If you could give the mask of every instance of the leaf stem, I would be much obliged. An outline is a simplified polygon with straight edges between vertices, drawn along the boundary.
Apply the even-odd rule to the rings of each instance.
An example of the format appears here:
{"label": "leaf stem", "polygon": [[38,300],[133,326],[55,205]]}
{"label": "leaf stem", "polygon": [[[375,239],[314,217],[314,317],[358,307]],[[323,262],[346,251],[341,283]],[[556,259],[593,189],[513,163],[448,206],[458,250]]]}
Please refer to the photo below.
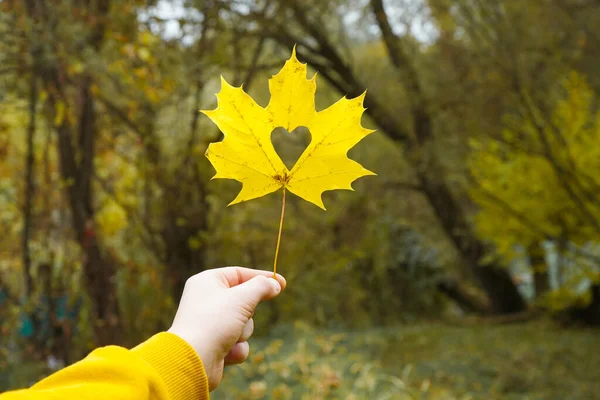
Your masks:
{"label": "leaf stem", "polygon": [[273,277],[275,278],[276,274],[278,257],[282,232],[285,211],[286,197],[286,190],[285,185],[283,188],[282,207],[281,215],[280,220],[278,236],[275,254],[274,261],[274,266]]}

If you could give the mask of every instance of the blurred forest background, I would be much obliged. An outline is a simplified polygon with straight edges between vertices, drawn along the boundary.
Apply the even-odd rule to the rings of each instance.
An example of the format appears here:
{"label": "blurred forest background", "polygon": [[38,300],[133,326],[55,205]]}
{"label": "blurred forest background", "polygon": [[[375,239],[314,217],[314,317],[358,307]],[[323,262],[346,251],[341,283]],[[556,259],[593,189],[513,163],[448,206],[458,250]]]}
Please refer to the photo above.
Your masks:
{"label": "blurred forest background", "polygon": [[[220,74],[265,105],[269,98],[267,79],[281,68],[296,44],[299,59],[318,75],[317,106],[321,110],[345,95],[355,97],[368,88],[364,125],[378,130],[350,151],[350,156],[379,175],[358,180],[355,191],[326,192],[327,212],[289,195],[279,266],[289,285],[283,296],[259,308],[251,357],[245,366],[231,368],[215,399],[600,399],[600,314],[600,1],[587,0],[0,0],[0,390],[23,386],[107,343],[132,345],[169,326],[186,278],[203,270],[230,264],[271,269],[280,212],[280,196],[270,196],[227,208],[239,189],[237,181],[209,181],[214,171],[203,155],[209,143],[220,140],[220,131],[198,110],[215,108]],[[285,162],[293,163],[311,139],[307,132],[273,132],[273,143]]]}

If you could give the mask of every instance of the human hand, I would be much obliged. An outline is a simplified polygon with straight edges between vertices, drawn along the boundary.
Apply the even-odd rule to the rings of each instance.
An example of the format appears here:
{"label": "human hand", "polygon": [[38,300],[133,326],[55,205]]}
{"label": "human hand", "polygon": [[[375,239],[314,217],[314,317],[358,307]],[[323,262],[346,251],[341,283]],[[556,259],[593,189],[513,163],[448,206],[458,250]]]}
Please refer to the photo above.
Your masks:
{"label": "human hand", "polygon": [[207,270],[191,277],[187,280],[177,312],[169,332],[179,336],[194,348],[202,360],[208,378],[210,390],[214,390],[221,381],[225,365],[242,363],[247,359],[249,352],[249,345],[247,341],[253,332],[254,324],[252,317],[259,302],[276,297],[286,287],[286,281],[279,273],[274,280],[272,272],[239,267],[226,267]]}

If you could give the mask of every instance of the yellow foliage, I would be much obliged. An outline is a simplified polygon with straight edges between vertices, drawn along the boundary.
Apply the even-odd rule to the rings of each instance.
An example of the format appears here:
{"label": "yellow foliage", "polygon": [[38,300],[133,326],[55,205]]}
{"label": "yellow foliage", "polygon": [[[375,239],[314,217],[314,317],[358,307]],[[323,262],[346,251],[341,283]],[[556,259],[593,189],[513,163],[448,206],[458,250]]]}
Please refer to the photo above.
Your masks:
{"label": "yellow foliage", "polygon": [[563,84],[566,96],[557,102],[550,116],[544,118],[534,111],[529,118],[506,118],[507,126],[500,141],[494,140],[474,142],[470,160],[470,171],[478,183],[471,193],[481,210],[476,218],[476,225],[482,235],[494,241],[501,253],[510,256],[515,244],[527,245],[534,241],[565,235],[573,242],[584,243],[597,237],[598,232],[591,220],[600,221],[600,206],[597,193],[600,183],[600,115],[592,111],[593,93],[582,77],[573,72]]}
{"label": "yellow foliage", "polygon": [[[225,137],[223,141],[211,144],[207,150],[206,155],[216,170],[215,178],[236,179],[244,185],[231,205],[263,196],[284,187],[300,197],[324,209],[322,194],[326,190],[343,189],[352,190],[351,183],[360,177],[374,174],[346,156],[347,152],[356,144],[373,131],[361,126],[361,117],[364,111],[363,102],[364,94],[354,99],[344,98],[321,112],[315,110],[316,76],[306,80],[307,66],[298,61],[294,52],[279,73],[273,76],[269,82],[271,98],[267,108],[260,107],[243,89],[230,86],[223,78],[221,91],[217,94],[218,109],[203,112],[219,127]],[[271,141],[271,132],[278,127],[283,127],[290,132],[301,125],[307,127],[312,135],[311,142],[290,172],[276,152]]]}
{"label": "yellow foliage", "polygon": [[101,231],[107,236],[113,236],[119,232],[127,226],[127,215],[124,209],[112,200],[108,200],[102,209],[100,209],[96,215],[96,221]]}

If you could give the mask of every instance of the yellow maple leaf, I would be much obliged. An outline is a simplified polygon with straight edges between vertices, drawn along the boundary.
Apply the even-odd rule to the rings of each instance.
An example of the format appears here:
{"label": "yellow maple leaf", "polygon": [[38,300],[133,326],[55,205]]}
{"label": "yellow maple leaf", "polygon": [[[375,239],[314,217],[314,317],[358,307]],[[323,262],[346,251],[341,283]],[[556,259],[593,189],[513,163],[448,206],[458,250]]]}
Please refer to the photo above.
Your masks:
{"label": "yellow maple leaf", "polygon": [[[286,189],[325,210],[321,195],[325,191],[339,189],[353,190],[351,184],[360,177],[375,174],[347,157],[348,151],[361,140],[374,131],[361,126],[361,117],[365,110],[363,106],[364,94],[353,99],[343,98],[323,111],[317,112],[315,108],[316,75],[307,80],[307,66],[298,61],[294,48],[291,56],[280,71],[269,80],[271,99],[266,108],[259,105],[240,87],[232,87],[221,77],[221,91],[217,94],[218,106],[215,110],[202,111],[216,124],[224,135],[222,142],[210,144],[206,152],[207,157],[216,170],[216,175],[212,178],[234,179],[242,183],[242,189],[230,205],[260,197],[283,188],[282,209],[274,261],[275,275],[284,217]],[[271,141],[271,134],[275,128],[282,127],[290,132],[301,126],[307,127],[311,134],[311,141],[290,171],[275,150]]]}
{"label": "yellow maple leaf", "polygon": [[[316,75],[307,80],[307,66],[297,60],[294,48],[290,58],[281,70],[269,80],[271,99],[266,108],[259,105],[240,87],[233,87],[222,78],[221,91],[217,94],[218,106],[215,110],[202,111],[217,125],[224,135],[224,140],[209,145],[206,155],[216,170],[216,175],[212,178],[235,179],[243,184],[241,191],[230,205],[260,197],[283,188],[324,209],[322,193],[329,190],[340,189],[352,190],[351,183],[361,177],[375,174],[347,157],[347,153],[355,144],[374,131],[362,127],[361,118],[364,111],[363,102],[365,94],[352,99],[343,98],[323,111],[317,112],[315,108]],[[287,168],[275,150],[271,141],[271,133],[275,128],[282,127],[291,132],[299,126],[304,126],[311,132],[312,140],[291,170]]]}

